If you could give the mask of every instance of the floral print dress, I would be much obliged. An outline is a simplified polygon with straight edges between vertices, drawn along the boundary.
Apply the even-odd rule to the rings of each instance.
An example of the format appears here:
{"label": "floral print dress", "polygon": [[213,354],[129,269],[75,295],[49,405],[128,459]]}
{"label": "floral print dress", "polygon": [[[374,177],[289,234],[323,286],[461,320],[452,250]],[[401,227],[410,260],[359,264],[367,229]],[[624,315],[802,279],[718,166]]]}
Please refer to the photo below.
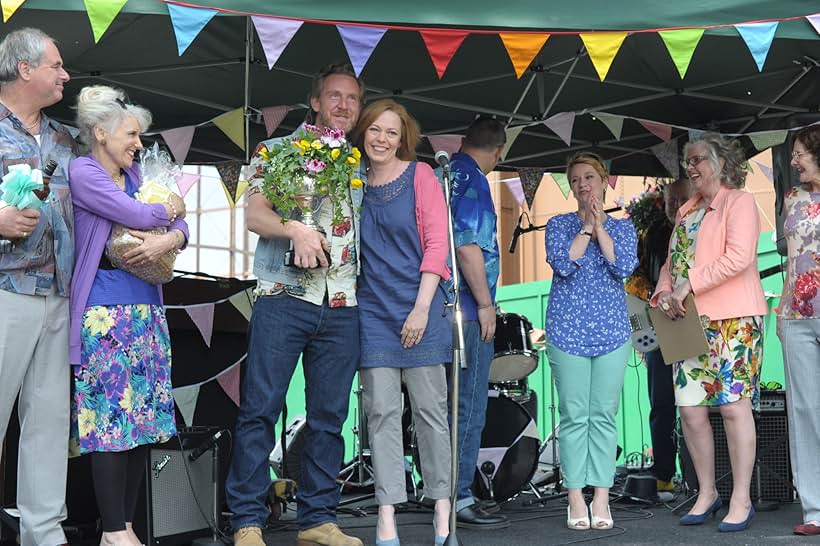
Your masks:
{"label": "floral print dress", "polygon": [[[712,320],[701,316],[709,349],[708,353],[681,361],[673,364],[676,404],[680,406],[717,406],[737,401],[743,398],[750,398],[754,408],[759,406],[759,376],[763,349],[762,316]],[[695,251],[699,227],[706,213],[706,208],[698,207],[691,209],[680,221],[673,233],[671,241],[670,270],[675,287],[688,278],[688,271],[694,264]]]}
{"label": "floral print dress", "polygon": [[787,320],[820,318],[820,192],[809,192],[797,186],[788,194],[785,200],[786,215],[784,222],[784,231],[788,246],[788,255],[789,275],[786,282],[786,289],[780,307],[780,317]]}

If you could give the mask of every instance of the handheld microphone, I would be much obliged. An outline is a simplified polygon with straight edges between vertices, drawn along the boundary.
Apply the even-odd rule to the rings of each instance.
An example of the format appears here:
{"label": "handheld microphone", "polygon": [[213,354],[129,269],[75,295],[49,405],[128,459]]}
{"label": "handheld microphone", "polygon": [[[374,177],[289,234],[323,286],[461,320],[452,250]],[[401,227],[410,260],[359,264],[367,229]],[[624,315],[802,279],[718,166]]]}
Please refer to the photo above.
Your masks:
{"label": "handheld microphone", "polygon": [[217,441],[221,438],[225,431],[223,430],[219,430],[213,435],[201,444],[190,453],[188,457],[190,462],[194,462],[215,445]]}
{"label": "handheld microphone", "polygon": [[441,168],[445,170],[449,170],[450,166],[450,160],[449,155],[445,150],[441,150],[435,153],[435,161]]}

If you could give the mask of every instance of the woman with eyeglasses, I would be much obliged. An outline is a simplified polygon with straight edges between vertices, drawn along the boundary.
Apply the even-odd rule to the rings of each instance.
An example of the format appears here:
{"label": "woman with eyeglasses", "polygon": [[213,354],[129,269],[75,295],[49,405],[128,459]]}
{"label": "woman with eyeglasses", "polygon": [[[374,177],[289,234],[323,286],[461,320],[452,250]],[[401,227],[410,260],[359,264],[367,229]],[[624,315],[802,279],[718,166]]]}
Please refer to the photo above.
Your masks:
{"label": "woman with eyeglasses", "polygon": [[757,243],[760,230],[757,207],[753,195],[743,190],[746,175],[745,158],[739,142],[711,133],[685,144],[683,165],[695,193],[678,211],[667,258],[650,304],[657,306],[671,319],[678,319],[695,310],[685,308],[684,301],[691,293],[704,327],[709,349],[705,354],[673,364],[676,403],[680,413],[685,441],[695,469],[699,486],[698,498],[689,513],[680,518],[680,525],[701,525],[724,505],[715,485],[713,434],[709,419],[709,407],[719,407],[725,430],[732,469],[733,487],[728,512],[717,528],[722,532],[742,531],[748,527],[755,513],[750,498],[750,482],[755,460],[756,434],[752,409],[759,404],[759,379],[763,345],[763,317],[768,311],[757,268]]}
{"label": "woman with eyeglasses", "polygon": [[[76,260],[71,289],[70,360],[73,367],[73,389],[71,431],[72,451],[90,455],[93,484],[102,523],[101,546],[141,546],[133,531],[132,523],[150,445],[166,441],[176,434],[174,402],[171,393],[171,347],[160,285],[152,285],[123,270],[113,267],[104,250],[114,223],[125,225],[143,242],[125,255],[133,262],[150,262],[183,247],[188,237],[184,201],[173,193],[166,204],[144,204],[133,198],[141,183],[140,167],[134,161],[142,146],[140,135],[149,127],[152,114],[142,107],[126,103],[123,91],[105,86],[90,86],[81,90],[77,99],[77,126],[83,143],[91,149],[89,154],[71,161],[69,171],[75,217]],[[161,227],[168,229],[161,235],[140,231]]]}
{"label": "woman with eyeglasses", "polygon": [[817,461],[820,450],[820,399],[817,388],[820,383],[820,126],[814,125],[798,131],[794,140],[791,164],[799,174],[800,185],[789,192],[785,199],[784,233],[788,248],[787,275],[777,312],[777,330],[782,346],[787,382],[787,402],[791,460],[795,483],[803,509],[803,523],[795,526],[793,532],[799,535],[820,535],[820,466]]}
{"label": "woman with eyeglasses", "polygon": [[[554,273],[546,317],[547,354],[558,392],[561,429],[560,454],[565,486],[568,490],[567,527],[573,530],[608,530],[614,525],[609,506],[609,492],[614,480],[617,443],[616,417],[628,358],[631,352],[630,333],[623,282],[637,266],[637,236],[631,221],[612,218],[604,212],[603,205],[608,172],[601,158],[593,154],[581,153],[572,157],[568,163],[567,172],[572,192],[578,204],[577,212],[553,216],[546,225],[546,258]],[[593,499],[588,508],[581,490],[586,486],[594,487]]]}

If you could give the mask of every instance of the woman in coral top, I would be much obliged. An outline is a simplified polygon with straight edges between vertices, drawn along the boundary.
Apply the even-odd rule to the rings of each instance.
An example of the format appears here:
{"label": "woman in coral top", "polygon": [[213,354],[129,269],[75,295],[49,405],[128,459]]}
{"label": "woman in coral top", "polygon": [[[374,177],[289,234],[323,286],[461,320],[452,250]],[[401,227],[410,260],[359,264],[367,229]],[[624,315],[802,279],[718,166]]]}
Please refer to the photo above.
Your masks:
{"label": "woman in coral top", "polygon": [[820,398],[817,394],[817,387],[820,382],[820,126],[814,125],[801,130],[796,135],[793,147],[791,164],[798,171],[801,186],[794,188],[785,199],[784,233],[788,246],[788,272],[778,310],[778,334],[782,345],[787,382],[787,397],[791,462],[803,510],[803,523],[794,527],[793,532],[800,535],[820,535],[820,467],[816,464],[820,449]]}
{"label": "woman in coral top", "polygon": [[721,532],[741,531],[747,528],[754,514],[750,496],[750,482],[755,460],[756,434],[752,408],[759,403],[759,377],[763,345],[763,317],[768,311],[757,269],[758,211],[753,195],[742,190],[745,183],[745,158],[738,142],[708,133],[685,145],[683,165],[694,190],[693,196],[678,211],[667,260],[663,267],[652,303],[660,307],[669,318],[676,319],[685,316],[684,300],[691,292],[704,327],[709,349],[708,353],[673,364],[676,403],[680,412],[685,441],[693,462],[700,488],[697,500],[689,513],[680,518],[681,525],[700,525],[719,510],[723,503],[715,487],[713,434],[708,415],[709,406],[719,406],[724,425],[732,469],[733,489],[728,512],[718,527]]}

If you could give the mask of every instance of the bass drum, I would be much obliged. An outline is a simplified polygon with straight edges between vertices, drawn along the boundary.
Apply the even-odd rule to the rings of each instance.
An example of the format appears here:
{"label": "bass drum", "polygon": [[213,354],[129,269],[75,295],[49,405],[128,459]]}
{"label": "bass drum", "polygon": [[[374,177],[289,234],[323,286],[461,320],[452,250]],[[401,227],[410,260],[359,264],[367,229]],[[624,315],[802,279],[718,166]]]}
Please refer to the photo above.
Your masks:
{"label": "bass drum", "polygon": [[510,313],[501,313],[496,315],[496,327],[494,343],[494,357],[490,366],[489,383],[499,383],[522,380],[534,371],[538,364],[538,353],[533,349],[530,334],[533,326],[528,319],[522,315]]}
{"label": "bass drum", "polygon": [[478,457],[475,477],[472,488],[475,496],[481,499],[490,499],[501,502],[511,499],[520,493],[530,481],[537,468],[540,444],[538,431],[534,418],[522,405],[495,391],[490,391],[485,425]]}

